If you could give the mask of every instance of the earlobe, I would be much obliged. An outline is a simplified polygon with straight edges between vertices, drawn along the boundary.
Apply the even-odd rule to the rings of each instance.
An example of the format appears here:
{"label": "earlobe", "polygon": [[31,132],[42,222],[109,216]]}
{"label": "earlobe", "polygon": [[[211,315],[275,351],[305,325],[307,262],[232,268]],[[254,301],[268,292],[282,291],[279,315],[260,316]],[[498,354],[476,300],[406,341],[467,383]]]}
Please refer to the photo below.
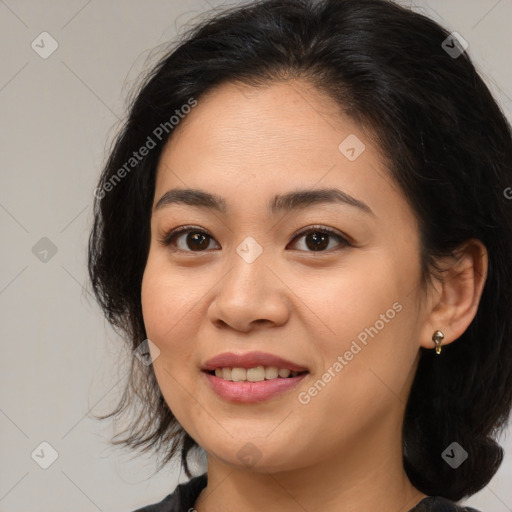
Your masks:
{"label": "earlobe", "polygon": [[430,349],[436,348],[436,352],[440,354],[441,347],[458,339],[466,330],[476,315],[487,276],[488,260],[487,250],[481,241],[476,239],[470,239],[454,253],[454,257],[444,259],[440,264],[442,271],[437,283],[435,299],[431,301],[422,333],[420,342],[421,346]]}

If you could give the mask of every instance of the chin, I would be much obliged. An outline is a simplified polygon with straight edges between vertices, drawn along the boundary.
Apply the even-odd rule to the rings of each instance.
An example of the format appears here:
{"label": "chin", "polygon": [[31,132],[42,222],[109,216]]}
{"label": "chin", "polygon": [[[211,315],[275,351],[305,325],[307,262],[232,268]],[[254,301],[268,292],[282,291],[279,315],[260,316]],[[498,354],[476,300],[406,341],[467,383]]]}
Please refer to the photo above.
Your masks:
{"label": "chin", "polygon": [[[292,470],[304,465],[304,457],[298,457],[296,449],[290,450],[290,439],[282,439],[280,446],[275,443],[270,443],[268,439],[259,439],[246,434],[246,439],[238,438],[235,440],[227,434],[225,442],[219,444],[219,438],[212,439],[212,443],[206,443],[204,448],[208,455],[220,460],[225,464],[238,470],[245,468],[249,471],[257,473],[273,473]],[[207,446],[212,446],[211,451]]]}

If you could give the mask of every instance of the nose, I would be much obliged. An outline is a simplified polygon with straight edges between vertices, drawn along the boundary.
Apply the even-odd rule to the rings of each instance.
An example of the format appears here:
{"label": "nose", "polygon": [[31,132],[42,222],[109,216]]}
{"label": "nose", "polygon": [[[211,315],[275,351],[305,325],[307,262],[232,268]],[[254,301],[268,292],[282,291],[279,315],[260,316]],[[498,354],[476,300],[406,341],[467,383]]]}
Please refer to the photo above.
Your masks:
{"label": "nose", "polygon": [[230,327],[241,332],[248,332],[260,326],[275,327],[286,323],[290,315],[289,289],[280,278],[276,265],[272,265],[271,258],[266,256],[264,251],[257,259],[251,262],[246,261],[235,252],[230,262],[230,269],[213,289],[214,295],[207,312],[207,319],[218,328]]}

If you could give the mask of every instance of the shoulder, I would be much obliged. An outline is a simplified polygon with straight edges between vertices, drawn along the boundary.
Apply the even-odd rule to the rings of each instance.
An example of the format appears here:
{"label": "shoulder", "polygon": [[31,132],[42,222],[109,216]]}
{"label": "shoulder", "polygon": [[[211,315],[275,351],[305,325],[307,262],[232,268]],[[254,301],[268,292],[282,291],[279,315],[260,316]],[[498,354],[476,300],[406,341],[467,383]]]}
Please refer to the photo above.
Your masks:
{"label": "shoulder", "polygon": [[421,501],[412,509],[408,512],[482,512],[471,507],[461,506],[457,505],[455,502],[439,496],[430,496],[425,498]]}
{"label": "shoulder", "polygon": [[206,473],[191,479],[185,483],[179,484],[172,493],[167,496],[161,501],[138,509],[132,512],[189,512],[193,510],[195,501],[207,483],[207,475]]}

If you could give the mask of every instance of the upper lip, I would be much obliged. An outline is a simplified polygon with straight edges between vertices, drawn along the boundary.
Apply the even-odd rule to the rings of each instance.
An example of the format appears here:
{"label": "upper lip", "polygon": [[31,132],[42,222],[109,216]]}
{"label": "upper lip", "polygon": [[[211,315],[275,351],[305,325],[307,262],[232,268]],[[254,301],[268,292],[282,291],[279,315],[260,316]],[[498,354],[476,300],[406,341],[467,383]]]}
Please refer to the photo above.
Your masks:
{"label": "upper lip", "polygon": [[205,362],[202,367],[202,371],[212,371],[218,368],[243,368],[247,369],[259,366],[272,366],[281,369],[289,369],[293,371],[303,372],[308,370],[296,363],[287,360],[272,354],[256,351],[243,354],[238,354],[229,352],[221,353]]}

